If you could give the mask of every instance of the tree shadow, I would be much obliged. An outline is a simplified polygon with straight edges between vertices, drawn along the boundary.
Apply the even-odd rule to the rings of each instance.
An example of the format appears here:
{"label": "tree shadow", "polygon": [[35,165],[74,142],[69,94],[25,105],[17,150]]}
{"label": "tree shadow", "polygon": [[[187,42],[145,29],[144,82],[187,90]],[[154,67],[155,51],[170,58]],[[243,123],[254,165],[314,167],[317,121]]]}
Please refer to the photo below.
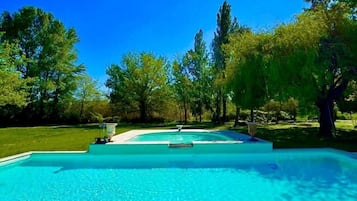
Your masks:
{"label": "tree shadow", "polygon": [[[274,148],[314,148],[327,147],[341,149],[348,151],[357,151],[357,130],[349,130],[337,129],[336,134],[334,138],[324,138],[319,136],[319,128],[313,127],[294,127],[292,128],[271,129],[265,128],[258,128],[258,133],[257,131],[256,137],[264,139],[273,142]],[[248,133],[246,128],[241,128],[239,129],[232,129],[238,132]]]}

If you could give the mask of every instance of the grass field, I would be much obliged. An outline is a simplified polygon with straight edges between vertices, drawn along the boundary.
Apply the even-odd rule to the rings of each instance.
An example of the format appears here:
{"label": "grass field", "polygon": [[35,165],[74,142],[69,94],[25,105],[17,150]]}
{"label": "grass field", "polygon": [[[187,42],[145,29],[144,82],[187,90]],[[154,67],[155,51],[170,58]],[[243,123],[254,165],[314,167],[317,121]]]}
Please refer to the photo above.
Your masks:
{"label": "grass field", "polygon": [[[53,151],[70,150],[68,151],[80,150],[84,151],[88,149],[88,145],[94,141],[95,137],[103,137],[106,133],[97,125],[80,125],[76,126],[54,126],[32,127],[22,127],[0,128],[0,158],[7,156],[30,151]],[[318,137],[318,124],[315,122],[292,124],[262,125],[258,127],[257,137],[258,137],[274,142],[274,148],[296,148],[319,147],[330,147],[350,151],[357,151],[357,131],[348,120],[336,122],[336,138],[332,139],[322,139]],[[120,123],[115,132],[120,133],[133,129],[139,129],[143,128],[148,129],[175,128],[175,124],[137,124],[133,125],[129,124],[124,125]],[[186,127],[193,128],[222,129],[230,129],[239,132],[247,133],[247,127],[240,127],[232,129],[232,122],[218,127],[209,123],[202,123],[200,124],[192,124]]]}
{"label": "grass field", "polygon": [[[96,137],[105,137],[105,131],[96,124],[94,125],[61,126],[51,126],[29,127],[20,127],[0,128],[0,158],[20,153],[31,151],[83,151],[87,150],[90,143],[94,142]],[[116,133],[119,134],[134,129],[140,129],[144,128],[146,129],[170,128],[176,125],[152,124],[148,125],[144,124],[126,124],[117,126]]]}
{"label": "grass field", "polygon": [[[335,137],[331,139],[325,139],[318,136],[319,126],[317,122],[308,122],[293,124],[282,124],[262,125],[258,127],[257,137],[268,140],[273,142],[274,148],[315,148],[326,147],[339,149],[349,151],[357,152],[357,129],[353,127],[352,123],[350,123],[350,120],[345,120],[341,121],[337,121],[336,126]],[[233,129],[239,132],[247,133],[247,128],[246,127],[242,128]]]}
{"label": "grass field", "polygon": [[[0,158],[2,157],[20,153],[30,151],[41,151],[64,150],[87,150],[89,144],[94,141],[95,137],[103,136],[104,134],[102,129],[97,125],[91,125],[87,126],[57,126],[35,127],[25,127],[3,128],[0,129]],[[122,128],[118,127],[117,132],[121,133],[131,129],[130,127]]]}

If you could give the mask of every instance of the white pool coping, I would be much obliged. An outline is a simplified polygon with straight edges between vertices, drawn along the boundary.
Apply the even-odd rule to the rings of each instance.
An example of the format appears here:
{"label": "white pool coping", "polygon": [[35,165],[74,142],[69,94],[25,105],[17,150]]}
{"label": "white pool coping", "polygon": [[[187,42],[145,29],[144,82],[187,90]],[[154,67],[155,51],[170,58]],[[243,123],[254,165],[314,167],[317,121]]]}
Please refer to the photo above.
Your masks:
{"label": "white pool coping", "polygon": [[14,163],[14,162],[23,160],[31,157],[32,154],[80,154],[87,153],[87,151],[28,151],[30,152],[26,152],[10,156],[2,158],[0,158],[0,166],[2,166],[10,163]]}

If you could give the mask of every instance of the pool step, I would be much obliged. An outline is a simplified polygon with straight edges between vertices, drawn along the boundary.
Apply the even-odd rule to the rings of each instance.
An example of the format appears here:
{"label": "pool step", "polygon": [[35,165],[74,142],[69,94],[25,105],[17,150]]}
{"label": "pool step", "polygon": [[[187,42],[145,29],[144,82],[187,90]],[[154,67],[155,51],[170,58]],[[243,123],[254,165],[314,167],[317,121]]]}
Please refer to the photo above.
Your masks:
{"label": "pool step", "polygon": [[193,147],[193,143],[171,143],[167,145],[169,146],[167,147],[172,148],[191,148]]}

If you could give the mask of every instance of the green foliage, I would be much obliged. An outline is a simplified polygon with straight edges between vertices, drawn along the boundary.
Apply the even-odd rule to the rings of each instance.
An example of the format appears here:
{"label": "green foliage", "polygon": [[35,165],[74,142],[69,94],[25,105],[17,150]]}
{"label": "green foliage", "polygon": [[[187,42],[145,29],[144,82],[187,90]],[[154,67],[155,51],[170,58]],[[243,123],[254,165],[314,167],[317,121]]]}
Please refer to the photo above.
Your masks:
{"label": "green foliage", "polygon": [[94,112],[92,107],[90,107],[92,102],[100,101],[104,99],[103,95],[104,94],[99,91],[99,89],[97,81],[93,80],[89,75],[85,74],[83,74],[83,75],[79,77],[77,90],[75,91],[74,95],[77,101],[79,101],[80,106],[78,112],[78,117],[81,122],[82,122],[83,115],[84,117],[85,115],[85,119],[90,119],[90,114]]}
{"label": "green foliage", "polygon": [[[173,87],[176,93],[176,98],[180,106],[183,110],[184,114],[184,122],[187,122],[188,116],[188,110],[191,105],[192,98],[192,94],[193,86],[192,82],[189,78],[189,73],[185,68],[182,63],[178,62],[180,61],[175,60],[173,63],[173,71],[174,83]],[[180,122],[181,120],[181,114],[180,116]]]}
{"label": "green foliage", "polygon": [[289,98],[288,101],[283,104],[283,110],[285,111],[292,116],[295,121],[298,111],[298,101],[293,98]]}
{"label": "green foliage", "polygon": [[66,106],[71,98],[76,87],[78,75],[84,70],[84,66],[75,64],[77,57],[74,47],[75,43],[79,41],[74,28],[67,29],[60,21],[55,19],[52,14],[45,12],[38,8],[30,7],[25,7],[12,14],[4,12],[0,21],[1,30],[5,32],[1,39],[16,45],[19,50],[17,54],[11,55],[14,58],[23,58],[21,63],[16,64],[16,70],[20,72],[20,78],[30,78],[34,81],[28,86],[29,99],[30,103],[23,112],[22,116],[32,121],[33,119],[44,120],[57,120],[62,116]]}
{"label": "green foliage", "polygon": [[[257,33],[247,32],[240,34],[235,34],[231,36],[230,43],[224,46],[225,51],[230,57],[226,60],[227,64],[228,80],[228,84],[233,92],[236,103],[244,108],[258,108],[268,97],[280,100],[286,100],[290,97],[299,97],[309,103],[316,98],[315,78],[319,70],[314,64],[317,54],[318,43],[323,30],[314,16],[302,14],[298,19],[296,23],[278,26],[273,33]],[[304,85],[306,87],[299,87]]]}
{"label": "green foliage", "polygon": [[27,105],[27,97],[26,86],[30,80],[28,79],[22,79],[20,73],[16,70],[16,66],[21,62],[21,57],[17,58],[13,58],[12,55],[17,54],[19,50],[15,44],[10,44],[7,42],[1,42],[0,45],[0,102],[0,106],[11,105],[19,106],[19,107]]}
{"label": "green foliage", "polygon": [[242,107],[244,109],[256,109],[263,105],[267,96],[266,85],[267,76],[265,56],[261,50],[263,50],[270,36],[266,34],[254,34],[250,32],[241,33],[232,35],[230,39],[231,42],[223,46],[224,50],[229,56],[227,60],[227,80],[227,84],[232,91],[233,95],[233,100],[238,107]]}
{"label": "green foliage", "polygon": [[318,54],[319,43],[320,39],[326,35],[326,30],[319,19],[319,18],[312,14],[308,13],[304,13],[298,17],[296,22],[291,24],[279,26],[274,32],[270,46],[273,47],[268,51],[272,52],[269,59],[269,65],[268,69],[269,73],[268,81],[269,85],[269,95],[280,100],[286,100],[290,97],[299,97],[299,102],[310,104],[315,101],[318,93],[318,89],[316,86],[322,79],[320,75],[323,70],[315,64]]}
{"label": "green foliage", "polygon": [[184,73],[183,77],[186,77],[193,87],[190,90],[191,101],[190,106],[191,104],[192,111],[195,116],[199,116],[201,122],[203,111],[203,107],[209,108],[211,100],[211,84],[210,69],[208,63],[208,55],[205,42],[203,40],[203,34],[202,30],[198,30],[200,31],[195,35],[195,41],[194,48],[188,51],[185,55],[182,63],[183,69],[178,70]]}
{"label": "green foliage", "polygon": [[213,47],[215,66],[216,71],[218,72],[225,69],[224,58],[225,60],[224,53],[221,48],[222,45],[228,43],[228,35],[233,28],[231,17],[231,7],[226,0],[225,0],[219,10],[219,12],[217,15],[217,29],[214,35],[213,44],[212,42]]}
{"label": "green foliage", "polygon": [[316,102],[320,112],[320,135],[330,137],[332,136],[332,130],[334,126],[332,119],[334,119],[334,114],[332,109],[335,101],[341,98],[348,85],[348,83],[357,78],[357,72],[355,68],[356,60],[357,56],[356,47],[357,22],[353,18],[354,9],[345,3],[337,1],[331,1],[327,4],[315,7],[311,12],[323,19],[323,24],[327,30],[327,36],[321,39],[319,46],[318,57],[316,64],[318,66],[322,69],[320,76],[321,80],[317,85],[319,87],[318,96]]}
{"label": "green foliage", "polygon": [[[188,50],[182,58],[176,59],[173,63],[172,67],[173,83],[173,88],[175,92],[177,101],[178,101],[180,108],[183,112],[183,121],[186,123],[191,113],[196,117],[196,120],[202,121],[204,114],[205,109],[211,111],[212,109],[211,103],[212,99],[212,69],[209,64],[205,41],[204,43],[203,38],[203,34],[202,30],[198,30],[200,31],[195,35],[195,41],[193,49]],[[180,121],[182,121],[181,115],[180,111]]]}
{"label": "green foliage", "polygon": [[284,101],[291,97],[298,99],[300,105],[305,106],[316,104],[320,111],[320,135],[331,136],[332,122],[332,104],[340,97],[350,81],[356,79],[357,73],[355,66],[357,55],[356,50],[357,21],[353,20],[354,10],[347,4],[336,1],[314,1],[312,9],[306,11],[297,17],[296,21],[292,23],[278,26],[272,33],[245,33],[232,35],[228,44],[224,45],[224,53],[230,56],[226,59],[228,75],[233,75],[228,78],[228,84],[232,90],[235,103],[244,107],[256,107],[263,102],[264,98],[274,99]]}
{"label": "green foliage", "polygon": [[107,70],[107,74],[109,78],[106,83],[106,86],[111,89],[110,96],[111,103],[114,104],[120,115],[139,112],[141,122],[142,121],[146,121],[152,116],[153,112],[161,112],[166,109],[167,97],[170,97],[167,75],[167,63],[165,59],[160,57],[158,58],[149,53],[142,53],[140,54],[128,54],[123,57],[121,66],[113,64]]}
{"label": "green foliage", "polygon": [[274,114],[275,120],[277,123],[279,119],[284,120],[286,120],[291,119],[296,120],[297,113],[298,109],[298,103],[295,99],[291,98],[289,98],[288,101],[284,102],[277,101],[273,100],[268,101],[263,107],[264,111],[270,113],[270,112]]}
{"label": "green foliage", "polygon": [[282,109],[282,104],[280,102],[273,100],[271,100],[265,104],[264,107],[264,111],[269,112],[273,112],[279,114]]}
{"label": "green foliage", "polygon": [[344,98],[340,98],[342,99],[337,102],[338,103],[338,107],[342,112],[346,112],[350,113],[353,112],[357,112],[357,81],[353,80],[354,81],[349,82],[348,86],[344,94]]}
{"label": "green foliage", "polygon": [[224,1],[218,12],[217,17],[217,28],[214,34],[214,38],[212,42],[213,56],[213,69],[212,69],[214,84],[215,108],[215,112],[214,119],[216,122],[220,122],[221,108],[221,103],[223,108],[223,121],[227,121],[227,107],[228,91],[225,85],[227,75],[226,70],[226,65],[225,61],[227,58],[227,53],[223,50],[222,46],[229,42],[229,34],[234,33],[242,33],[248,31],[247,27],[239,26],[236,17],[232,22],[231,15],[231,7],[226,0]]}

